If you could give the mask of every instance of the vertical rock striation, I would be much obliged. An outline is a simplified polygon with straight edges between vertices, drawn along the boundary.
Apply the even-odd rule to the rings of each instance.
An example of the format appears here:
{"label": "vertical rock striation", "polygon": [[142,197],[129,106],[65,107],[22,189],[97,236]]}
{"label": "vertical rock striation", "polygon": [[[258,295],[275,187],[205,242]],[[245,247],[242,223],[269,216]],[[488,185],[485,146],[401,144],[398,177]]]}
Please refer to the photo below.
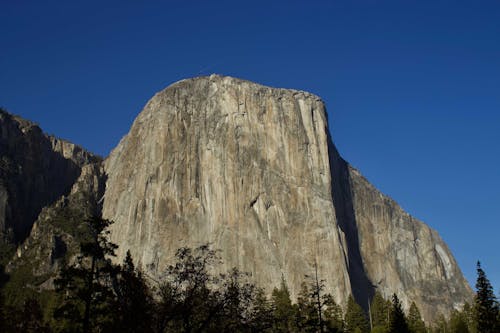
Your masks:
{"label": "vertical rock striation", "polygon": [[471,291],[447,247],[433,230],[408,215],[394,202],[381,194],[339,156],[329,136],[324,104],[318,97],[305,92],[271,88],[232,78],[214,75],[180,81],[155,95],[136,119],[130,131],[105,161],[105,170],[108,177],[103,208],[104,217],[115,221],[112,230],[112,240],[118,244],[121,258],[128,249],[141,265],[154,274],[160,273],[171,260],[176,249],[181,246],[195,246],[209,242],[221,251],[226,268],[234,266],[250,273],[258,284],[269,289],[278,285],[284,275],[293,295],[297,294],[305,274],[311,274],[316,263],[321,278],[326,280],[327,291],[334,295],[337,301],[343,305],[351,292],[363,306],[377,287],[386,297],[396,291],[405,304],[415,300],[429,320],[438,311],[447,311],[470,297]]}
{"label": "vertical rock striation", "polygon": [[74,144],[46,135],[36,124],[0,110],[0,233],[3,239],[16,244],[20,243],[30,234],[31,228],[42,208],[54,202],[62,195],[67,194],[80,174],[82,166],[100,159]]}
{"label": "vertical rock striation", "polygon": [[212,76],[182,81],[157,94],[137,118],[130,131],[104,163],[108,178],[103,211],[105,217],[114,220],[112,240],[120,245],[121,257],[128,249],[143,266],[156,273],[161,273],[179,246],[195,246],[209,242],[221,251],[226,268],[234,266],[250,273],[259,285],[271,287],[278,284],[282,276],[286,278],[292,293],[297,295],[305,274],[311,274],[316,262],[321,276],[328,280],[328,288],[342,303],[351,291],[346,258],[345,235],[339,228],[331,194],[332,184],[328,151],[328,133],[324,105],[318,97],[305,92],[268,88],[256,84],[227,77]]}

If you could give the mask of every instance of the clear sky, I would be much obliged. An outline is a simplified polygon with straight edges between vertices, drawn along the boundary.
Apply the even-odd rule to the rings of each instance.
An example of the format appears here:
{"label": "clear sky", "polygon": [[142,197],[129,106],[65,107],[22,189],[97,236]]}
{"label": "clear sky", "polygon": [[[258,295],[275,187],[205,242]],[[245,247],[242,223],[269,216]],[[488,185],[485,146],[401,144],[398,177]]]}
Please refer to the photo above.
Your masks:
{"label": "clear sky", "polygon": [[479,258],[498,295],[500,284],[500,6],[499,0],[441,1],[364,1],[360,0],[330,1],[236,1],[179,1],[92,1],[18,1],[0,0],[0,104],[11,112],[35,121],[47,132],[68,139],[104,156],[118,143],[146,102],[154,93],[183,78],[216,73],[238,77],[273,86],[306,90],[321,96],[327,105],[331,132],[340,153],[382,191],[396,200],[410,213],[438,230],[451,249],[469,281],[475,284],[475,263]]}

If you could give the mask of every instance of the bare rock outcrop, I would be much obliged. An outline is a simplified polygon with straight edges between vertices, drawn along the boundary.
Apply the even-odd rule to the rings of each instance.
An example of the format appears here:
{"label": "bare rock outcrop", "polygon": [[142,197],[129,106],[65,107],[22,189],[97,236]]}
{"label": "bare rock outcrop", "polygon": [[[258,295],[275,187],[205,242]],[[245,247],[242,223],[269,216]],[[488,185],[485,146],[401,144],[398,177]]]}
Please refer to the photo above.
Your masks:
{"label": "bare rock outcrop", "polygon": [[347,269],[344,233],[339,229],[331,195],[332,185],[328,155],[328,133],[324,105],[318,97],[305,92],[270,88],[228,77],[213,76],[204,78],[184,80],[157,94],[136,119],[130,131],[104,163],[108,178],[103,210],[104,217],[116,221],[112,228],[112,240],[119,245],[121,258],[128,249],[140,263],[154,273],[160,273],[170,261],[176,249],[181,246],[196,246],[208,242],[221,251],[226,268],[235,266],[250,273],[260,286],[273,287],[285,276],[293,295],[297,294],[305,274],[312,274],[316,261],[320,275],[328,280],[328,288],[342,303],[352,290]]}
{"label": "bare rock outcrop", "polygon": [[0,110],[0,231],[3,241],[19,244],[28,236],[34,223],[43,207],[50,205],[63,195],[68,194],[74,183],[79,176],[83,166],[89,163],[98,162],[100,158],[69,142],[44,134],[36,124]]}
{"label": "bare rock outcrop", "polygon": [[136,119],[130,131],[105,161],[105,170],[108,177],[103,208],[104,217],[116,221],[112,228],[112,240],[118,244],[121,259],[129,249],[137,261],[152,274],[159,274],[172,259],[175,249],[181,246],[195,246],[209,242],[221,251],[226,268],[234,266],[250,273],[257,283],[269,291],[284,277],[293,295],[297,295],[305,274],[311,274],[316,263],[320,277],[326,280],[327,291],[332,293],[338,303],[344,304],[349,294],[354,294],[360,304],[365,305],[376,288],[387,297],[396,291],[405,305],[415,300],[428,320],[440,311],[445,312],[471,298],[471,291],[450,252],[437,233],[404,212],[396,203],[380,193],[339,156],[330,138],[324,104],[317,96],[300,91],[271,88],[233,78],[214,75],[178,82],[155,95]]}

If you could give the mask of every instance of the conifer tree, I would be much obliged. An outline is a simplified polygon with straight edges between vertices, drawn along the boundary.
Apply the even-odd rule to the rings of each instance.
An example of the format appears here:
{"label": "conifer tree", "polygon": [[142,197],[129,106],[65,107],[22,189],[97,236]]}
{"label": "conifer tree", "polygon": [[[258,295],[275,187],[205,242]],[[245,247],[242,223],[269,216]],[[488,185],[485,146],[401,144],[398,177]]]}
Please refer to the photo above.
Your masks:
{"label": "conifer tree", "polygon": [[318,313],[315,307],[315,300],[310,289],[308,284],[304,281],[301,285],[301,290],[298,296],[297,301],[297,307],[298,311],[297,316],[297,323],[299,331],[304,332],[313,332],[315,333],[320,331]]}
{"label": "conifer tree", "polygon": [[257,332],[262,333],[273,332],[272,330],[274,319],[273,317],[272,306],[269,300],[267,299],[263,289],[256,289],[254,298],[249,312],[250,314],[250,331],[257,333]]}
{"label": "conifer tree", "polygon": [[308,282],[304,281],[297,301],[298,313],[298,318],[297,323],[301,332],[337,332],[342,330],[343,325],[342,316],[342,312],[340,308],[335,302],[332,295],[324,292],[325,287],[324,280],[319,279],[317,267],[315,264],[315,271],[313,276],[307,275],[305,277]]}
{"label": "conifer tree", "polygon": [[296,307],[292,304],[289,291],[285,281],[283,277],[282,278],[280,288],[274,288],[271,298],[271,302],[273,315],[274,319],[273,332],[296,332],[296,327],[295,322],[297,315],[297,311]]}
{"label": "conifer tree", "polygon": [[327,294],[323,296],[325,308],[324,313],[324,318],[325,322],[326,332],[344,332],[344,325],[342,308],[335,302],[332,295]]}
{"label": "conifer tree", "polygon": [[126,257],[120,270],[117,283],[116,282],[115,291],[117,295],[117,305],[116,312],[120,322],[119,327],[119,332],[141,333],[152,332],[153,304],[153,299],[149,287],[143,277],[141,271],[136,269],[131,256],[130,251],[127,251]]}
{"label": "conifer tree", "polygon": [[108,228],[113,222],[95,216],[86,220],[85,224],[88,228],[88,239],[80,244],[80,254],[74,264],[62,268],[59,278],[55,280],[56,289],[61,295],[63,299],[62,304],[55,310],[54,317],[59,320],[66,320],[66,324],[73,330],[85,333],[96,331],[104,332],[114,330],[113,325],[117,322],[114,317],[116,305],[116,298],[111,287],[116,278],[117,267],[111,263],[110,257],[115,256],[116,245],[108,240],[109,233]]}
{"label": "conifer tree", "polygon": [[370,332],[369,323],[363,310],[359,304],[355,301],[351,294],[348,299],[346,312],[345,317],[345,332],[348,333],[360,332],[361,333]]}
{"label": "conifer tree", "polygon": [[477,263],[477,278],[476,285],[475,308],[476,320],[478,332],[485,333],[498,333],[500,329],[497,318],[499,309],[497,301],[493,289],[482,268],[479,261]]}
{"label": "conifer tree", "polygon": [[456,310],[453,310],[450,317],[449,323],[450,331],[454,333],[469,333],[469,331],[467,323],[464,312],[460,312]]}
{"label": "conifer tree", "polygon": [[475,316],[475,312],[474,307],[472,307],[467,301],[462,308],[462,312],[463,318],[467,326],[469,332],[472,333],[476,333],[477,331]]}
{"label": "conifer tree", "polygon": [[393,294],[392,299],[392,304],[390,314],[389,322],[388,333],[409,333],[409,330],[405,315],[400,302],[396,294]]}
{"label": "conifer tree", "polygon": [[387,329],[388,325],[389,313],[389,309],[387,301],[384,299],[379,291],[376,291],[374,295],[370,304],[370,308],[371,316],[372,320],[373,330],[377,330],[379,332],[383,332]]}
{"label": "conifer tree", "polygon": [[408,326],[411,333],[426,333],[426,328],[425,324],[422,319],[421,316],[420,312],[415,302],[412,302],[410,306],[408,317]]}

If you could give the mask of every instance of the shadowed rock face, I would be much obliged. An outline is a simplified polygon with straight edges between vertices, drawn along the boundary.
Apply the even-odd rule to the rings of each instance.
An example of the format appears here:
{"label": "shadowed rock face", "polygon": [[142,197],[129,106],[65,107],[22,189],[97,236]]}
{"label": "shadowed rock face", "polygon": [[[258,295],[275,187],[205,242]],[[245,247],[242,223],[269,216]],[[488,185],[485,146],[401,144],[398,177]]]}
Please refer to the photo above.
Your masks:
{"label": "shadowed rock face", "polygon": [[433,319],[440,313],[446,314],[453,308],[459,308],[464,302],[472,300],[472,291],[462,274],[453,256],[446,245],[436,231],[406,213],[393,200],[382,194],[376,189],[354,168],[348,167],[349,181],[351,185],[355,217],[363,262],[365,268],[374,286],[386,296],[396,292],[408,310],[412,300],[418,304],[425,319]]}
{"label": "shadowed rock face", "polygon": [[155,95],[136,119],[129,133],[105,161],[105,168],[108,178],[103,210],[104,217],[115,221],[112,231],[112,240],[120,245],[120,260],[128,249],[143,267],[155,274],[160,273],[171,260],[176,249],[181,246],[195,246],[208,242],[220,249],[226,268],[234,266],[251,273],[256,282],[269,291],[285,276],[293,296],[297,294],[305,274],[312,274],[316,262],[320,277],[326,280],[327,291],[333,294],[337,302],[343,304],[352,292],[360,304],[365,305],[376,287],[387,297],[396,291],[406,306],[414,299],[428,320],[439,311],[446,312],[471,297],[471,291],[451,254],[436,232],[407,214],[393,201],[381,194],[339,156],[329,136],[324,104],[318,97],[305,92],[271,88],[232,78],[213,76],[180,81]]}
{"label": "shadowed rock face", "polygon": [[33,123],[0,110],[0,234],[10,242],[19,244],[27,237],[38,215],[44,207],[56,201],[60,196],[68,193],[79,175],[83,165],[100,159],[69,142],[45,135],[39,127]]}

